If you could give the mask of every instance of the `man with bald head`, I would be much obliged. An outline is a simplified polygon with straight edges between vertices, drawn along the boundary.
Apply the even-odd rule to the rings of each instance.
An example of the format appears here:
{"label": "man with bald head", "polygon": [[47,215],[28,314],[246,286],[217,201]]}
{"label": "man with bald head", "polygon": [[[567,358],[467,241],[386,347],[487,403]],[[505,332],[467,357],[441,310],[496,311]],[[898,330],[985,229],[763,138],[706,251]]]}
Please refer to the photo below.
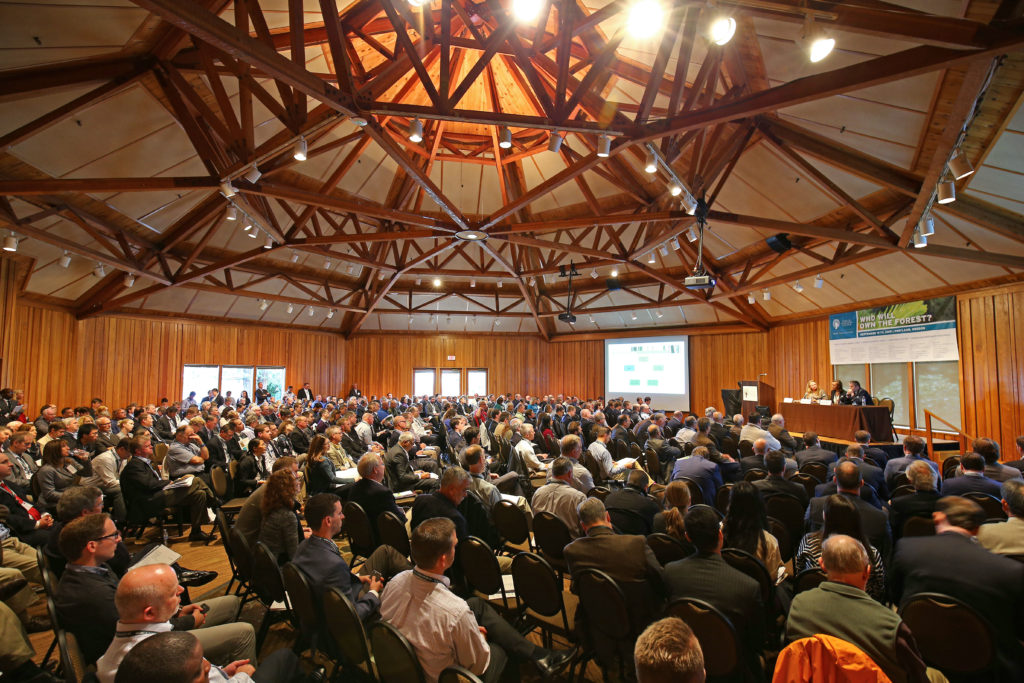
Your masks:
{"label": "man with bald head", "polygon": [[171,622],[172,617],[190,615],[194,618],[194,628],[188,631],[198,638],[211,661],[227,665],[243,660],[253,661],[255,657],[255,634],[251,625],[243,622],[233,624],[238,607],[238,597],[225,596],[206,599],[202,604],[180,606],[180,596],[183,590],[172,567],[162,564],[153,564],[133,569],[126,573],[118,585],[114,601],[118,616],[115,634],[106,651],[97,662],[97,675],[102,683],[112,683],[121,660],[137,643],[157,633],[168,632],[174,628]]}
{"label": "man with bald head", "polygon": [[820,563],[828,578],[817,588],[801,593],[794,598],[787,621],[786,635],[789,641],[824,633],[851,643],[865,652],[896,683],[926,681],[925,668],[910,630],[896,613],[870,597],[864,590],[871,571],[871,561],[862,543],[848,536],[835,534],[824,540]]}

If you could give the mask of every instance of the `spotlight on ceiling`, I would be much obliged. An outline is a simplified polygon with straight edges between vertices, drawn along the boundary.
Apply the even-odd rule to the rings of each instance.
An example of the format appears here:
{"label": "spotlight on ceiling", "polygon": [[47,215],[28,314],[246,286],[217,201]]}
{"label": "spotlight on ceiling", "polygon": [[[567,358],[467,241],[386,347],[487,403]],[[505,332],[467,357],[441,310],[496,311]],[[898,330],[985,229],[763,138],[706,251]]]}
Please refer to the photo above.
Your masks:
{"label": "spotlight on ceiling", "polygon": [[637,319],[637,315],[634,311],[632,314],[631,312],[631,319],[632,321],[636,321]]}
{"label": "spotlight on ceiling", "polygon": [[695,226],[691,225],[687,230],[686,235],[688,242],[692,243],[696,241],[699,237],[698,231]]}
{"label": "spotlight on ceiling", "polygon": [[298,252],[293,250],[291,257],[291,261],[292,263],[296,263],[299,259],[299,254]]}
{"label": "spotlight on ceiling", "polygon": [[557,153],[560,149],[562,141],[562,137],[558,133],[558,131],[552,131],[549,135],[547,150],[550,152]]}
{"label": "spotlight on ceiling", "polygon": [[334,317],[335,313],[335,309],[330,309],[327,315],[327,319],[331,319]]}
{"label": "spotlight on ceiling", "polygon": [[103,278],[106,274],[105,267],[102,263],[98,263],[93,271],[94,276],[98,278]]}
{"label": "spotlight on ceiling", "polygon": [[664,315],[662,311],[659,310],[655,312],[656,318],[660,319],[663,318],[663,314]]}
{"label": "spotlight on ceiling", "polygon": [[814,288],[819,289],[823,289],[824,283],[823,276],[820,274],[818,274],[815,279],[814,284]]}
{"label": "spotlight on ceiling", "polygon": [[735,33],[737,26],[736,20],[732,17],[727,15],[721,14],[713,18],[709,24],[708,33],[708,39],[716,45],[724,46],[731,40]]}
{"label": "spotlight on ceiling", "polygon": [[503,286],[503,281],[500,279],[499,279],[496,284],[497,288],[502,288]]}
{"label": "spotlight on ceiling", "polygon": [[417,116],[410,122],[408,132],[408,139],[414,143],[420,143],[423,139],[424,131],[422,123]]}
{"label": "spotlight on ceiling", "polygon": [[807,51],[809,60],[813,63],[820,62],[830,54],[834,47],[836,41],[822,28],[815,23],[812,13],[805,16],[805,21],[801,38],[804,47]]}
{"label": "spotlight on ceiling", "polygon": [[695,198],[687,192],[681,200],[684,208],[687,214],[692,215],[696,213],[697,206],[697,202]]}
{"label": "spotlight on ceiling", "polygon": [[974,169],[970,162],[959,147],[949,161],[948,168],[956,180],[961,179],[973,173]]}
{"label": "spotlight on ceiling", "polygon": [[387,275],[384,271],[380,271],[378,275],[378,280],[382,280],[386,279]]}
{"label": "spotlight on ceiling", "polygon": [[804,288],[798,279],[793,286],[793,289],[798,293],[802,293],[804,290]]}
{"label": "spotlight on ceiling", "polygon": [[669,253],[668,246],[666,245],[662,245],[659,249],[660,252],[663,257],[667,257]]}
{"label": "spotlight on ceiling", "polygon": [[366,118],[359,116],[354,116],[350,118],[350,122],[357,126],[364,127],[369,124]]}
{"label": "spotlight on ceiling", "polygon": [[618,277],[619,273],[618,269],[617,268],[613,268],[610,272],[610,276],[613,278]]}
{"label": "spotlight on ceiling", "polygon": [[915,230],[913,238],[913,244],[915,248],[923,248],[927,246],[927,237],[920,232]]}
{"label": "spotlight on ceiling", "polygon": [[440,287],[442,284],[442,280],[439,278],[434,278],[432,282],[433,286],[436,287]]}
{"label": "spotlight on ceiling", "polygon": [[599,276],[598,272],[597,272],[596,268],[591,270],[591,278],[596,280]]}
{"label": "spotlight on ceiling", "polygon": [[651,150],[646,150],[644,169],[646,173],[651,174],[656,173],[657,169],[657,163],[656,158],[654,154]]}
{"label": "spotlight on ceiling", "polygon": [[[247,232],[251,230],[253,227],[252,221],[247,216],[243,222],[243,230]],[[253,231],[248,237],[256,237],[256,231]]]}
{"label": "spotlight on ceiling", "polygon": [[476,281],[475,279],[471,279],[470,282],[470,286],[471,288],[475,288],[476,286]]}
{"label": "spotlight on ceiling", "polygon": [[653,251],[648,255],[647,262],[649,264],[655,264],[656,262],[656,258],[654,253]]}
{"label": "spotlight on ceiling", "polygon": [[325,258],[324,267],[324,269],[330,269],[332,264],[330,258]]}
{"label": "spotlight on ceiling", "polygon": [[681,245],[678,239],[679,238],[673,238],[672,242],[672,246],[673,250],[677,251],[681,249]]}
{"label": "spotlight on ceiling", "polygon": [[418,286],[420,286],[422,282],[422,278],[421,277],[417,277],[415,280],[415,284]]}
{"label": "spotlight on ceiling", "polygon": [[663,27],[663,10],[661,4],[656,0],[637,0],[630,9],[626,24],[627,32],[633,37],[639,39],[646,39],[652,37]]}
{"label": "spotlight on ceiling", "polygon": [[762,299],[765,301],[770,301],[771,299],[771,293],[768,289],[764,289],[762,292]]}
{"label": "spotlight on ceiling", "polygon": [[71,262],[72,258],[70,254],[67,250],[64,250],[63,254],[58,261],[59,265],[63,268],[68,268]]}
{"label": "spotlight on ceiling", "polygon": [[294,310],[294,307],[292,303],[289,303],[287,306],[286,311],[288,314],[292,314]]}
{"label": "spotlight on ceiling", "polygon": [[512,7],[512,13],[516,20],[522,22],[530,22],[536,19],[540,13],[542,6],[541,0],[513,0]]}
{"label": "spotlight on ceiling", "polygon": [[596,155],[601,158],[607,158],[610,154],[610,150],[611,138],[607,135],[602,134],[598,137]]}
{"label": "spotlight on ceiling", "polygon": [[305,161],[307,158],[308,145],[303,136],[293,144],[293,158],[297,161]]}
{"label": "spotlight on ceiling", "polygon": [[312,306],[308,306],[308,316],[312,318],[315,314],[315,310]]}
{"label": "spotlight on ceiling", "polygon": [[535,286],[535,278],[531,276],[528,280],[527,284],[531,287]]}
{"label": "spotlight on ceiling", "polygon": [[671,196],[675,197],[679,196],[682,192],[681,186],[675,183],[671,183],[669,190]]}
{"label": "spotlight on ceiling", "polygon": [[231,182],[229,181],[225,181],[220,184],[220,189],[222,194],[227,198],[231,198],[236,195],[236,191]]}
{"label": "spotlight on ceiling", "polygon": [[238,216],[238,212],[236,207],[232,205],[228,209],[226,215],[226,219],[232,221],[237,221]]}
{"label": "spotlight on ceiling", "polygon": [[502,149],[510,149],[512,146],[512,137],[510,129],[508,127],[502,126],[499,133],[499,147]]}
{"label": "spotlight on ceiling", "polygon": [[127,288],[131,288],[134,286],[136,279],[135,275],[132,273],[126,273],[123,280],[124,286]]}
{"label": "spotlight on ceiling", "polygon": [[261,311],[264,311],[269,307],[270,303],[268,300],[260,300],[260,302],[259,307]]}
{"label": "spotlight on ceiling", "polygon": [[500,319],[496,318],[494,322],[495,327],[500,327],[501,322]]}
{"label": "spotlight on ceiling", "polygon": [[351,275],[354,273],[355,269],[354,265],[348,265],[346,269],[347,274]]}
{"label": "spotlight on ceiling", "polygon": [[752,304],[751,305],[755,304],[756,299],[753,293],[749,293],[747,297],[748,304]]}
{"label": "spotlight on ceiling", "polygon": [[246,172],[243,177],[251,183],[255,183],[261,178],[262,174],[255,162]]}
{"label": "spotlight on ceiling", "polygon": [[920,233],[926,237],[932,236],[935,232],[934,219],[931,215],[925,215],[918,224],[917,228]]}
{"label": "spotlight on ceiling", "polygon": [[953,179],[944,175],[937,185],[936,191],[937,193],[937,202],[940,204],[946,204],[954,202],[956,197],[955,183]]}
{"label": "spotlight on ceiling", "polygon": [[9,252],[16,252],[18,247],[18,239],[13,232],[8,236],[3,239],[3,250]]}
{"label": "spotlight on ceiling", "polygon": [[270,249],[273,247],[274,243],[273,238],[269,235],[268,235],[265,242],[263,246],[264,249]]}

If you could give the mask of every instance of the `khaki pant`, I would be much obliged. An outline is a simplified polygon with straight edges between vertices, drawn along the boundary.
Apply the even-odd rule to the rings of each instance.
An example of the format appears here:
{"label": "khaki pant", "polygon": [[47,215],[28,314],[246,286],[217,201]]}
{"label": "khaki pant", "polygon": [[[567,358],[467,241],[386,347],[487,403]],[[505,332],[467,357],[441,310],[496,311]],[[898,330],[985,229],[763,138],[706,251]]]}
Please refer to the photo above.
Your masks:
{"label": "khaki pant", "polygon": [[[25,611],[28,607],[36,602],[36,597],[31,588],[27,585],[5,601],[6,604],[19,618],[25,616]],[[0,582],[5,582],[11,580],[19,580],[25,578],[21,571],[12,567],[0,567]]]}
{"label": "khaki pant", "polygon": [[7,604],[0,602],[0,673],[16,669],[34,656],[34,652],[23,625],[18,617]]}
{"label": "khaki pant", "polygon": [[38,565],[36,549],[12,536],[2,542],[3,566],[18,569],[31,582],[42,585],[41,573]]}
{"label": "khaki pant", "polygon": [[202,644],[206,658],[216,665],[225,665],[237,660],[248,659],[255,663],[255,633],[251,623],[235,623],[240,600],[237,596],[224,596],[203,600],[201,604],[205,604],[210,608],[203,626],[190,631]]}

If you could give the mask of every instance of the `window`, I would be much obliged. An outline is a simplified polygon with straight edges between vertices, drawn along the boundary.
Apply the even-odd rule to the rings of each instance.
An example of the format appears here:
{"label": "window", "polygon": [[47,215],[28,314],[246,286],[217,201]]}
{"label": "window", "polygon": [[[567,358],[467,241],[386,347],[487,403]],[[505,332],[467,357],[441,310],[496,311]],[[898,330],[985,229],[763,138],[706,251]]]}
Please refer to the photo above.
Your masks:
{"label": "window", "polygon": [[441,387],[440,392],[443,396],[452,397],[458,397],[461,393],[461,369],[441,369]]}
{"label": "window", "polygon": [[487,377],[488,371],[485,369],[467,369],[467,388],[466,393],[470,396],[478,395],[483,396],[487,396]]}
{"label": "window", "polygon": [[[923,429],[925,425],[924,409],[928,410],[960,429],[961,423],[961,412],[959,390],[959,365],[957,361],[914,362],[917,427]],[[933,421],[933,430],[949,430],[941,423]]]}
{"label": "window", "polygon": [[[279,400],[282,398],[285,387],[286,376],[285,367],[280,367],[271,366],[269,367],[256,367],[256,382],[263,382],[265,388],[274,399]],[[251,392],[250,398],[254,397]]]}
{"label": "window", "polygon": [[232,398],[237,401],[240,396],[242,391],[246,391],[248,396],[252,399],[253,387],[253,366],[223,366],[221,369],[221,378],[220,387],[221,393],[226,399],[229,392]]}
{"label": "window", "polygon": [[893,423],[897,426],[910,427],[910,400],[907,363],[871,364],[871,394],[874,399],[891,398],[894,403]]}
{"label": "window", "polygon": [[[866,390],[869,386],[866,375],[866,366],[863,364],[854,364],[850,365],[833,365],[833,377],[841,381],[844,389],[848,391],[851,380],[857,380]],[[823,387],[826,392],[829,391],[830,382],[828,386]],[[872,395],[874,395],[874,391],[869,390]]]}
{"label": "window", "polygon": [[220,381],[219,377],[220,369],[219,365],[185,365],[183,369],[182,398],[186,398],[191,392],[195,392],[196,401],[201,403],[211,389],[220,387]]}
{"label": "window", "polygon": [[435,369],[419,368],[421,369],[414,369],[413,386],[413,394],[418,397],[425,395],[432,396],[435,392]]}

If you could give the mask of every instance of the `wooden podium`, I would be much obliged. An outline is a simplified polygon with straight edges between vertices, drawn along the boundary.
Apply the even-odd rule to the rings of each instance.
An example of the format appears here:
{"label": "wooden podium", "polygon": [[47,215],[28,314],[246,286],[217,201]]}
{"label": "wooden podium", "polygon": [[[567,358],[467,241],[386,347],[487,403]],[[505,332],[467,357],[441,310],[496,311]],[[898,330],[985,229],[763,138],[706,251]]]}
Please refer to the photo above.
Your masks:
{"label": "wooden podium", "polygon": [[[749,418],[749,415],[755,412],[757,406],[766,406],[773,415],[776,409],[774,387],[763,382],[757,381],[740,381],[742,406],[741,410],[745,419]],[[756,400],[748,400],[748,397],[755,392]]]}

